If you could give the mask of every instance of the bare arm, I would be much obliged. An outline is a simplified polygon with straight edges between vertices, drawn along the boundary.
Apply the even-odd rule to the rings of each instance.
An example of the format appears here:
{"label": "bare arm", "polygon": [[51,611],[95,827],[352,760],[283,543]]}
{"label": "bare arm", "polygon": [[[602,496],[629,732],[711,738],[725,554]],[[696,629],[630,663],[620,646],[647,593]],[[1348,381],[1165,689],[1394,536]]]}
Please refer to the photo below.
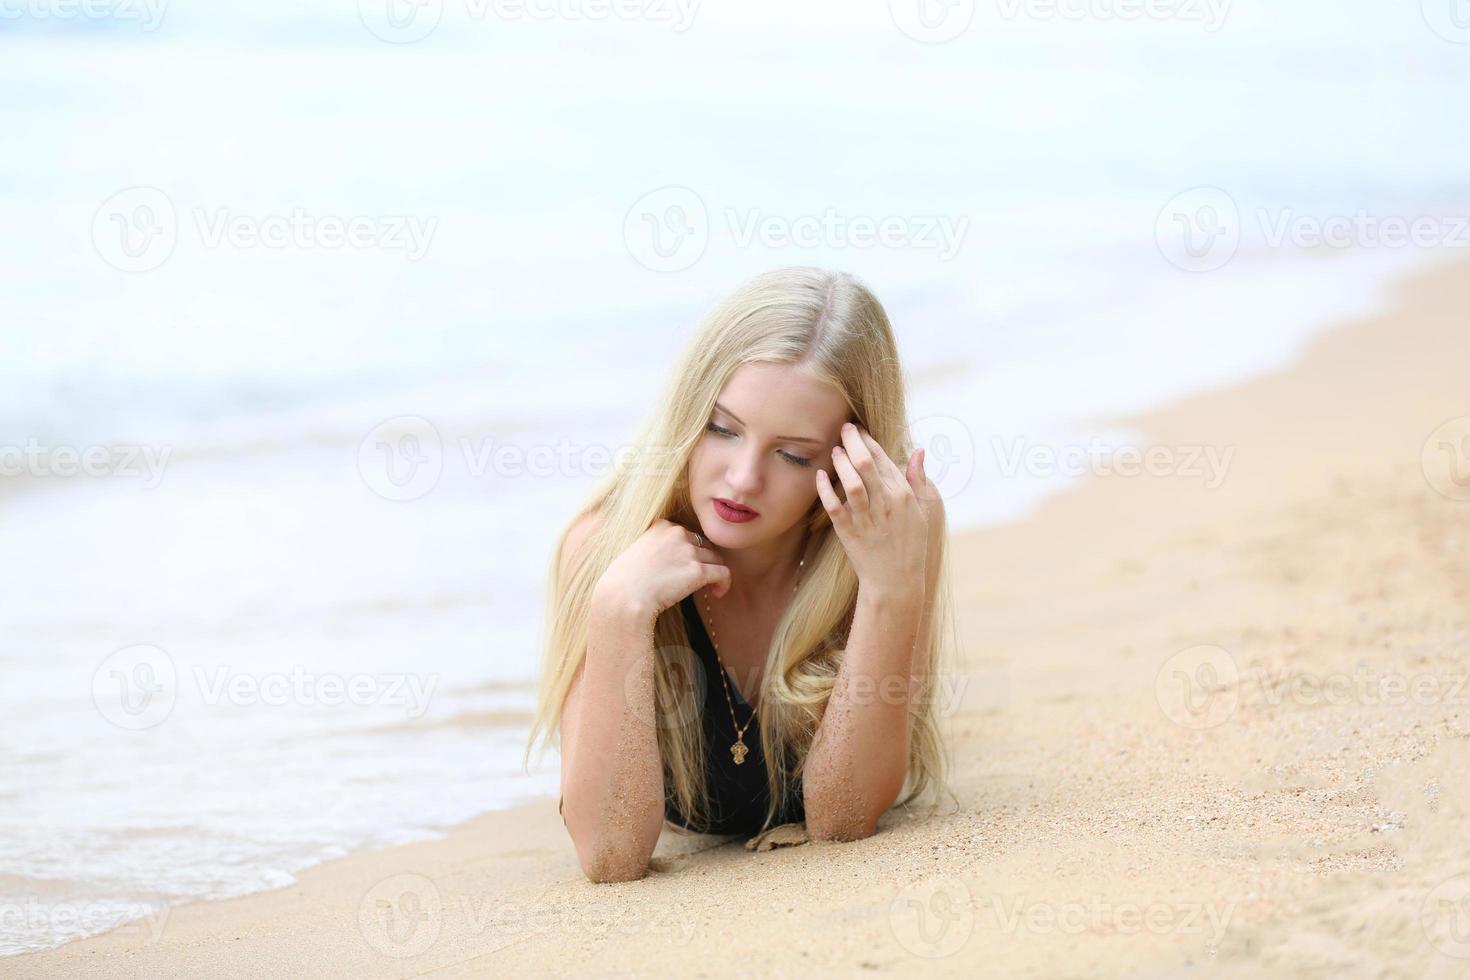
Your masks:
{"label": "bare arm", "polygon": [[661,831],[664,817],[662,764],[654,726],[653,615],[594,599],[586,659],[569,691],[562,718],[562,774],[563,816],[585,875],[594,882],[626,881],[644,876]]}
{"label": "bare arm", "polygon": [[[656,728],[654,631],[659,613],[706,583],[722,594],[729,587],[729,571],[710,550],[692,545],[689,531],[660,519],[605,571],[592,593],[586,655],[569,688],[561,719],[563,817],[585,875],[594,882],[625,881],[645,876],[664,821],[663,768]],[[561,580],[566,581],[579,548],[595,528],[598,517],[589,517],[572,529],[564,546]]]}
{"label": "bare arm", "polygon": [[807,829],[814,838],[851,840],[872,835],[879,818],[897,799],[906,775],[909,750],[910,673],[924,605],[921,589],[886,595],[868,593],[860,587],[848,645],[802,776]]}
{"label": "bare arm", "polygon": [[911,462],[911,478],[924,515],[924,556],[920,573],[891,578],[888,585],[860,585],[847,649],[806,763],[803,784],[807,828],[813,838],[851,840],[872,835],[882,814],[895,802],[906,780],[910,747],[910,714],[915,681],[922,681],[923,660],[932,630],[946,532],[943,499],[922,474],[921,462]]}

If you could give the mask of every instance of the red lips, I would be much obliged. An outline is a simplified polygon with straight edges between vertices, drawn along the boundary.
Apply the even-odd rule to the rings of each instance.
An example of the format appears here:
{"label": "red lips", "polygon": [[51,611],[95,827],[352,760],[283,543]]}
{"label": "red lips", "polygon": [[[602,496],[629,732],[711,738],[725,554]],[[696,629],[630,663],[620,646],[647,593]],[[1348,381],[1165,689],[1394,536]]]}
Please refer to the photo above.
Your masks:
{"label": "red lips", "polygon": [[724,498],[713,498],[714,509],[719,517],[730,523],[744,523],[757,518],[760,514],[752,509],[740,506]]}

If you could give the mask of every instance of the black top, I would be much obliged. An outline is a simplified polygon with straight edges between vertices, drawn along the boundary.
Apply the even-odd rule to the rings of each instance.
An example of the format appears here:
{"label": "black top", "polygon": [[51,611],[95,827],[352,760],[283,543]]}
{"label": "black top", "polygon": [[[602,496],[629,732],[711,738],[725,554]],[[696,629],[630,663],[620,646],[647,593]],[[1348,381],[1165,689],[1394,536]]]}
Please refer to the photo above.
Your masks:
{"label": "black top", "polygon": [[[720,668],[713,644],[690,596],[680,602],[692,648],[706,680],[701,712],[706,748],[706,763],[712,808],[710,834],[756,834],[762,829],[770,797],[761,742],[759,720],[751,720],[754,713],[726,672],[730,701],[726,700],[725,686],[720,683]],[[805,820],[800,779],[790,786],[786,804],[778,810],[770,826]],[[730,750],[737,733],[731,719],[731,705],[737,722],[746,727],[743,740],[749,750],[742,764],[737,765]],[[666,799],[666,817],[683,828],[688,826],[671,796]]]}

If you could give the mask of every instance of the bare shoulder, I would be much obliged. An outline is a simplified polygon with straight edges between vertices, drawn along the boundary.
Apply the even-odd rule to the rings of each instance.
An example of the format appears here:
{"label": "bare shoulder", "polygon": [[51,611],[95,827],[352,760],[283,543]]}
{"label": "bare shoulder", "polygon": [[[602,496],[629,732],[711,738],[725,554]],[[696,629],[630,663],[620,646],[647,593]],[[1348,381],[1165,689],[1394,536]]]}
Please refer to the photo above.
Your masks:
{"label": "bare shoulder", "polygon": [[561,580],[565,581],[575,565],[575,560],[583,552],[590,537],[605,522],[605,516],[601,511],[593,510],[579,517],[567,532],[559,557],[559,570]]}

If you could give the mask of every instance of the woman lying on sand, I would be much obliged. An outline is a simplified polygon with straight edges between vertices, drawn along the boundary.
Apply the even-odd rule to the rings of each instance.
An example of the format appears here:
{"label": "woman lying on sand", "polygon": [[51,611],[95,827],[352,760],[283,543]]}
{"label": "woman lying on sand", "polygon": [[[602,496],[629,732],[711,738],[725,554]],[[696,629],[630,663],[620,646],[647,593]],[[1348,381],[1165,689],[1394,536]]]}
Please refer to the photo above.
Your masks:
{"label": "woman lying on sand", "polygon": [[909,449],[903,376],[889,319],[872,293],[848,274],[793,267],[760,274],[724,301],[703,321],[638,441],[639,453],[598,487],[560,538],[550,577],[545,665],[530,744],[559,730],[563,819],[588,879],[619,882],[644,876],[662,829],[746,835],[802,820],[812,840],[866,838],[907,785],[905,803],[945,786],[944,753],[932,691],[948,646],[932,627],[947,581],[943,568],[945,516],[941,497],[922,469],[923,451]]}

